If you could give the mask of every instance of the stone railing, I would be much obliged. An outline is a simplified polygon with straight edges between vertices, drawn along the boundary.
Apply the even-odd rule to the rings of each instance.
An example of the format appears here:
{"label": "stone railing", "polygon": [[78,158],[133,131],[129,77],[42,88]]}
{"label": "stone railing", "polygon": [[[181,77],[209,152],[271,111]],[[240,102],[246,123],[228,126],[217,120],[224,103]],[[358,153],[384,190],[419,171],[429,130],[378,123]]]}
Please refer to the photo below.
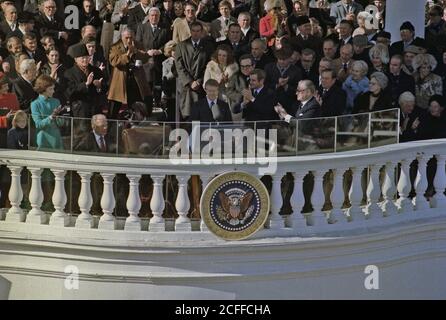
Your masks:
{"label": "stone railing", "polygon": [[[71,229],[91,229],[122,230],[115,232],[140,231],[153,235],[165,232],[171,234],[188,232],[192,235],[209,234],[204,223],[189,216],[192,203],[188,191],[188,181],[195,176],[199,176],[204,186],[215,176],[221,173],[235,170],[247,172],[259,177],[258,166],[247,163],[210,165],[191,160],[178,166],[165,159],[128,159],[124,162],[119,158],[53,153],[34,151],[0,150],[0,163],[9,169],[11,180],[8,196],[10,207],[2,209],[0,227],[9,222],[55,226]],[[264,232],[276,235],[290,236],[358,229],[430,216],[430,212],[437,214],[439,210],[446,207],[446,197],[444,193],[446,186],[445,166],[446,156],[446,140],[429,140],[333,154],[277,158],[277,172],[271,176],[270,196],[271,200],[270,216]],[[124,175],[128,178],[128,195],[126,199],[127,217],[119,218],[114,213],[116,201],[112,183],[117,174]],[[67,194],[65,177],[68,170],[80,176],[80,192],[76,199],[81,213],[77,216],[71,212],[66,212]],[[53,212],[44,212],[41,208],[44,196],[41,183],[43,169],[49,169],[54,176],[54,189],[52,195]],[[165,193],[163,189],[163,179],[176,176],[175,215],[169,218],[162,216],[165,209]],[[150,199],[151,217],[142,219],[139,215],[141,207],[140,180],[143,175],[150,175],[152,192]],[[91,189],[93,173],[102,177],[103,190],[100,197],[101,217],[90,214],[93,198]],[[428,186],[427,162],[435,158],[438,169],[432,182],[436,192],[430,199],[423,196]],[[21,207],[23,196],[21,173],[26,168],[30,172],[29,211]],[[292,215],[283,214],[284,189],[292,191],[291,198]],[[303,207],[311,208],[302,214]],[[295,180],[282,178],[293,176]],[[412,165],[415,159],[419,165]],[[288,187],[282,186],[288,180]]]}

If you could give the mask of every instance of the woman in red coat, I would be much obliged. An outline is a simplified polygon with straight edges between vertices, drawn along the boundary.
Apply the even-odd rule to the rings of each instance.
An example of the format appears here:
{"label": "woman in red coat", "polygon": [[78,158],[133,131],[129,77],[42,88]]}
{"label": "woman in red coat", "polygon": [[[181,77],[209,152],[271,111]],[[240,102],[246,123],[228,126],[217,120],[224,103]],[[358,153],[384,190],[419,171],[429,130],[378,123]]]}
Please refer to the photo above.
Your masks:
{"label": "woman in red coat", "polygon": [[286,31],[286,21],[285,17],[281,14],[281,8],[282,2],[279,0],[266,0],[265,3],[265,9],[268,13],[264,17],[260,19],[259,26],[260,37],[266,38],[268,47],[274,46],[275,40],[276,35],[282,31]]}

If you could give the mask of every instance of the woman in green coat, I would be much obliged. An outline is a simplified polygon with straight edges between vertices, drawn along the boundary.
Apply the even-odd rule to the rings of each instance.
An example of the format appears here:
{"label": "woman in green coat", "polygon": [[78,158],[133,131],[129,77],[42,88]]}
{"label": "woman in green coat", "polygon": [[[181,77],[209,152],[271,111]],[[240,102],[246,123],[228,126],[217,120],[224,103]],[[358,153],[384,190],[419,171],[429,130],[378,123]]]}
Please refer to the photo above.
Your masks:
{"label": "woman in green coat", "polygon": [[37,135],[36,141],[38,149],[63,149],[63,144],[59,128],[64,123],[63,119],[57,119],[57,117],[63,109],[59,100],[52,97],[54,93],[55,83],[54,79],[47,75],[41,75],[36,80],[34,90],[39,94],[38,98],[32,101],[31,106],[32,117],[36,127]]}

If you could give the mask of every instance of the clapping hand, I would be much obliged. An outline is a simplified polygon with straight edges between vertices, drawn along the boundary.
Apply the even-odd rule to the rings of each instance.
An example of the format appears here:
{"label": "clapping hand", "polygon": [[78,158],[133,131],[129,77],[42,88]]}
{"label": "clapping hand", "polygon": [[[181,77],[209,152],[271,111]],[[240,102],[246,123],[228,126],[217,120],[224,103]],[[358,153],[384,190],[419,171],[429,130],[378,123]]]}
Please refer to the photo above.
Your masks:
{"label": "clapping hand", "polygon": [[416,130],[418,127],[420,123],[419,118],[417,117],[412,124],[411,128],[413,129],[411,130]]}
{"label": "clapping hand", "polygon": [[277,86],[280,87],[286,86],[288,83],[289,77],[284,78],[280,77],[278,80],[278,82]]}
{"label": "clapping hand", "polygon": [[281,104],[279,103],[277,103],[277,104],[274,108],[276,112],[279,116],[281,119],[285,119],[286,115],[288,115],[288,114]]}
{"label": "clapping hand", "polygon": [[93,80],[93,85],[98,88],[100,88],[102,85],[103,78],[98,79],[100,80]]}
{"label": "clapping hand", "polygon": [[243,97],[243,101],[245,104],[251,102],[252,99],[254,98],[251,92],[251,90],[247,89],[243,89],[242,92]]}
{"label": "clapping hand", "polygon": [[94,75],[92,71],[87,77],[86,85],[88,86],[93,83],[93,81]]}

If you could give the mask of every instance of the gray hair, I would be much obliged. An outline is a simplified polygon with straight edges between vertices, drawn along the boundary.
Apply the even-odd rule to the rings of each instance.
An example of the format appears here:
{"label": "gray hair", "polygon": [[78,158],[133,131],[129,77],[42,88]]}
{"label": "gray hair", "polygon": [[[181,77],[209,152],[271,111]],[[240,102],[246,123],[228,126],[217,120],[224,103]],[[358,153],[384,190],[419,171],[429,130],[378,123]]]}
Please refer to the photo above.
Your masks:
{"label": "gray hair", "polygon": [[362,70],[363,75],[366,75],[368,71],[368,66],[366,62],[362,60],[357,60],[352,63],[352,68],[357,67]]}
{"label": "gray hair", "polygon": [[131,29],[127,27],[124,27],[121,32],[121,38],[123,34],[128,33],[129,33],[134,36],[135,34],[135,32]]}
{"label": "gray hair", "polygon": [[313,95],[316,91],[316,88],[314,84],[311,80],[305,79],[307,80],[303,80],[299,81],[299,85],[300,84],[304,85],[307,90],[311,90],[310,91]]}
{"label": "gray hair", "polygon": [[370,59],[372,59],[374,56],[378,56],[381,60],[383,64],[385,64],[389,63],[390,58],[389,55],[388,47],[386,45],[378,43],[371,48],[369,52]]}
{"label": "gray hair", "polygon": [[161,13],[158,7],[154,6],[150,8],[148,12],[149,15],[151,12],[151,11],[155,11],[159,14],[161,14]]}
{"label": "gray hair", "polygon": [[415,56],[412,62],[412,68],[413,66],[414,70],[418,70],[423,64],[427,64],[430,65],[432,71],[433,70],[436,68],[437,64],[437,62],[435,58],[430,54],[417,54],[419,55]]}
{"label": "gray hair", "polygon": [[103,114],[96,114],[92,116],[91,121],[92,128],[94,128],[96,125],[96,121],[101,118],[105,118],[105,120],[107,120],[106,116]]}
{"label": "gray hair", "polygon": [[34,59],[25,59],[20,63],[19,70],[20,74],[24,74],[31,69],[36,67],[36,64]]}
{"label": "gray hair", "polygon": [[398,100],[399,104],[400,105],[405,102],[415,102],[416,100],[415,96],[409,91],[405,91],[400,95]]}
{"label": "gray hair", "polygon": [[370,79],[375,78],[378,83],[382,90],[383,90],[387,87],[388,83],[388,78],[384,73],[380,72],[374,72],[370,77]]}
{"label": "gray hair", "polygon": [[266,42],[263,40],[259,38],[254,39],[251,43],[251,45],[254,43],[260,44],[262,46],[263,50],[266,50],[267,46]]}

